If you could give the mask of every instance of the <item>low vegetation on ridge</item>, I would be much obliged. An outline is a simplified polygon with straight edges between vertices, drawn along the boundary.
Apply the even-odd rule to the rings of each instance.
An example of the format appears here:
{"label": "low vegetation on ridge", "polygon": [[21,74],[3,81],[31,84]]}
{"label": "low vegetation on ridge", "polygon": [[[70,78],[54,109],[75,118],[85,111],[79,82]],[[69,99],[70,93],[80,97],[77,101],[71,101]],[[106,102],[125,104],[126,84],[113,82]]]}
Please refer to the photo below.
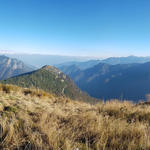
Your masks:
{"label": "low vegetation on ridge", "polygon": [[57,97],[39,90],[24,89],[16,86],[6,85],[0,85],[0,149],[17,150],[21,150],[25,149],[30,150],[73,150],[77,147],[80,150],[112,150],[116,149],[121,150],[130,150],[137,149],[135,150],[150,149],[150,109],[149,102],[145,103],[136,104],[126,101],[119,101],[115,100],[106,102],[101,102],[94,105],[72,100],[62,97]]}
{"label": "low vegetation on ridge", "polygon": [[41,89],[49,93],[52,93],[58,96],[64,96],[75,100],[76,99],[84,100],[86,99],[88,101],[90,99],[94,100],[94,98],[92,98],[85,93],[80,90],[74,83],[71,79],[62,72],[56,68],[51,66],[45,66],[37,70],[27,73],[14,77],[4,80],[0,81],[1,83],[6,84],[11,84],[27,88],[32,88]]}

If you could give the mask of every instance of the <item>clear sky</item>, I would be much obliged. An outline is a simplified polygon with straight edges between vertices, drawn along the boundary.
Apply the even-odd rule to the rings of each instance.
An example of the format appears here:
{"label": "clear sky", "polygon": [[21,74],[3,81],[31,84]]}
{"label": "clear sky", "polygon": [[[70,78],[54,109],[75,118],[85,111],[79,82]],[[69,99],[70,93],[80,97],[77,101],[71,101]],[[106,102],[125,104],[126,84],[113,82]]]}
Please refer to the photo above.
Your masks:
{"label": "clear sky", "polygon": [[112,56],[143,55],[150,55],[150,0],[0,0],[0,50],[6,50],[10,52],[44,53],[65,55],[88,56],[107,57]]}

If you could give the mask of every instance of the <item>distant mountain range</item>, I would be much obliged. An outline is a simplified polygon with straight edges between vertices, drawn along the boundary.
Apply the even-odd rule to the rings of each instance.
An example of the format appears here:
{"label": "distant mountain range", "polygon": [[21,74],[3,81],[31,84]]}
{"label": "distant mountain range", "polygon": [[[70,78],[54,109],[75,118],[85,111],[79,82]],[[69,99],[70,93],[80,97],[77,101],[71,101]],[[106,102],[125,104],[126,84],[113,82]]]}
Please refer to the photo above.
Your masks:
{"label": "distant mountain range", "polygon": [[100,60],[91,60],[83,62],[76,62],[78,61],[68,62],[56,65],[55,66],[64,72],[66,72],[67,69],[68,71],[68,67],[73,66],[73,65],[82,70],[84,70],[92,67],[100,63],[104,63],[112,65],[121,64],[126,64],[139,63],[143,63],[150,62],[150,57],[139,57],[133,56],[130,56],[126,57],[111,57],[106,59]]}
{"label": "distant mountain range", "polygon": [[120,64],[140,63],[143,63],[150,62],[150,57],[139,57],[135,56],[121,57],[112,57],[104,59],[100,59],[92,57],[88,57],[72,56],[51,55],[33,54],[8,54],[8,53],[5,55],[11,58],[15,58],[20,60],[26,63],[36,67],[36,68],[40,68],[45,65],[49,65],[54,66],[58,68],[62,69],[62,67],[67,67],[71,65],[75,65],[82,70],[87,69],[96,65],[101,62],[101,63],[105,63],[113,65]]}
{"label": "distant mountain range", "polygon": [[23,63],[23,62],[16,59],[14,59],[1,55],[0,58],[0,80],[6,79],[20,74],[32,71],[36,68],[27,65]]}
{"label": "distant mountain range", "polygon": [[33,88],[41,89],[47,92],[53,93],[54,94],[58,96],[64,96],[68,97],[72,99],[85,100],[90,100],[94,99],[90,97],[85,93],[84,93],[78,88],[77,87],[72,80],[72,79],[65,75],[64,73],[57,69],[51,66],[47,66],[49,65],[42,67],[42,68],[32,72],[27,73],[1,81],[1,83],[6,84],[12,84],[17,85],[22,87]]}
{"label": "distant mountain range", "polygon": [[75,56],[67,56],[59,55],[39,54],[19,54],[15,53],[17,54],[7,54],[5,55],[11,58],[15,58],[21,60],[26,63],[36,67],[39,68],[40,68],[45,65],[48,65],[55,66],[56,64],[60,64],[68,62],[84,62],[95,58],[91,57],[87,57]]}
{"label": "distant mountain range", "polygon": [[72,62],[68,62],[56,65],[55,66],[61,70],[65,70],[64,69],[69,67],[70,66],[76,65],[75,66],[82,70],[93,67],[94,66],[101,62],[100,60],[88,60],[90,61],[80,62],[74,62],[76,61]]}
{"label": "distant mountain range", "polygon": [[130,56],[126,57],[112,57],[102,60],[101,63],[105,63],[113,65],[120,64],[126,64],[139,63],[143,63],[150,62],[150,57],[149,56],[147,57],[141,57],[133,56]]}
{"label": "distant mountain range", "polygon": [[90,94],[91,96],[102,99],[113,99],[111,98],[124,99],[132,100],[136,101],[141,99],[145,99],[145,95],[150,93],[150,63],[138,64],[139,63],[125,64],[112,65],[108,64],[100,63],[92,67],[85,70],[82,70],[75,65],[69,66],[66,68],[64,72],[72,78],[78,86],[80,88]]}
{"label": "distant mountain range", "polygon": [[[7,83],[14,84],[25,87],[33,87],[42,89],[46,91],[54,93],[59,96],[59,95],[63,95],[69,97],[73,99],[92,99],[88,95],[81,91],[82,90],[88,93],[90,96],[101,99],[105,99],[105,100],[114,98],[121,99],[125,99],[132,100],[136,101],[140,99],[145,99],[145,95],[150,93],[150,57],[137,57],[133,56],[125,57],[114,57],[102,60],[91,60],[83,62],[74,61],[68,62],[61,64],[56,65],[60,70],[56,69],[55,67],[47,66],[41,68],[35,71],[34,67],[25,64],[21,61],[4,56],[0,56],[0,80],[6,80],[2,83]],[[79,90],[76,86],[77,85],[81,90]],[[74,82],[71,80],[73,78]],[[74,81],[76,84],[75,86]]]}

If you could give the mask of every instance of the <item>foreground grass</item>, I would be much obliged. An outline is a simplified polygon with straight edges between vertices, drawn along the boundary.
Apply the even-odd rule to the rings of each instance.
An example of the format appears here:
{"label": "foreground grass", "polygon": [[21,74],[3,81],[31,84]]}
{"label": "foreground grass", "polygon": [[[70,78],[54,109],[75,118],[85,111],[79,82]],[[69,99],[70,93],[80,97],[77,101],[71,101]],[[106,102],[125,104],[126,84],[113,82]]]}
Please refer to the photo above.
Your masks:
{"label": "foreground grass", "polygon": [[150,108],[149,104],[142,103],[138,105],[126,101],[122,102],[115,100],[104,103],[100,103],[93,105],[71,100],[67,98],[56,97],[50,94],[46,94],[45,92],[41,91],[20,88],[18,87],[6,85],[0,85],[0,149],[13,150],[74,150],[76,147],[80,150],[150,150]]}

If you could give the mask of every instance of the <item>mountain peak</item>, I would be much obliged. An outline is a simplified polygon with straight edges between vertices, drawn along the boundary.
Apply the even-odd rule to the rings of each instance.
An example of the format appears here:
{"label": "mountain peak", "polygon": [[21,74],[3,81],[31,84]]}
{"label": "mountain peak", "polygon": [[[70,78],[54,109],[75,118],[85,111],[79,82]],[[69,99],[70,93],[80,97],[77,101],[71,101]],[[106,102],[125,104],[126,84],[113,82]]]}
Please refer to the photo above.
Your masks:
{"label": "mountain peak", "polygon": [[51,72],[55,74],[59,74],[62,73],[60,70],[54,67],[49,65],[46,65],[41,68],[42,69],[43,69]]}
{"label": "mountain peak", "polygon": [[49,65],[46,65],[42,67],[43,69],[52,68],[53,68],[53,67]]}

